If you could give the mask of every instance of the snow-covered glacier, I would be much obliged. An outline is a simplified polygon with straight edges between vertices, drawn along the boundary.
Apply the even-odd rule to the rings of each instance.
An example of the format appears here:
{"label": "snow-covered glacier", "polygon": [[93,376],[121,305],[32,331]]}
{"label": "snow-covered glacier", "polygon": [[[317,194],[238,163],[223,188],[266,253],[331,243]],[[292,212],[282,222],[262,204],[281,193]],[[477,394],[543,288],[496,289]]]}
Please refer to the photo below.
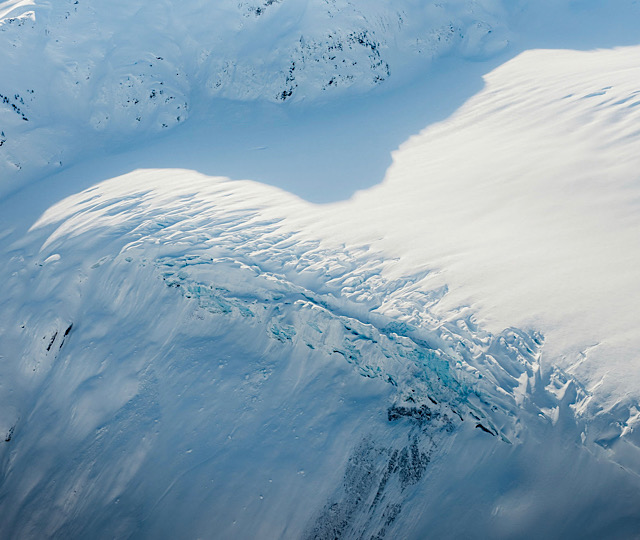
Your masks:
{"label": "snow-covered glacier", "polygon": [[[10,0],[0,3],[2,121],[0,229],[0,538],[636,538],[640,529],[640,376],[638,319],[640,243],[638,142],[640,53],[633,31],[640,7],[630,2],[365,2],[271,0],[258,2],[50,2]],[[379,155],[394,149],[383,179],[359,180],[388,165]]]}
{"label": "snow-covered glacier", "polygon": [[[437,314],[447,288],[431,286],[431,271],[398,276],[396,264],[370,245],[344,244],[301,231],[295,222],[310,212],[308,205],[274,189],[175,171],[140,171],[94,186],[51,207],[17,242],[5,240],[4,283],[9,293],[2,305],[4,446],[2,496],[4,526],[11,536],[94,537],[306,537],[310,538],[423,536],[428,529],[453,536],[475,530],[507,537],[526,525],[530,535],[555,534],[560,530],[600,531],[609,526],[619,538],[634,530],[636,481],[621,473],[613,462],[602,462],[583,445],[588,428],[574,413],[588,402],[591,394],[561,368],[540,368],[545,337],[536,332],[508,328],[496,335],[486,332],[469,309]],[[585,506],[597,504],[602,511],[586,520]],[[454,513],[443,522],[433,512],[445,507]],[[572,504],[562,500],[568,490],[582,493]],[[576,459],[581,469],[564,469]],[[612,489],[625,498],[610,500]]]}

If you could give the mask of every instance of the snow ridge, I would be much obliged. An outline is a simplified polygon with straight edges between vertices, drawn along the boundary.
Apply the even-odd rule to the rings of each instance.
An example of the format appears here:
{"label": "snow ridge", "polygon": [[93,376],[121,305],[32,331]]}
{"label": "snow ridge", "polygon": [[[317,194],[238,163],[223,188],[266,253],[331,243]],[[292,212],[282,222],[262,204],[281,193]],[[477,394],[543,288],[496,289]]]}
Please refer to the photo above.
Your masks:
{"label": "snow ridge", "polygon": [[101,234],[109,234],[122,246],[114,258],[113,249],[96,263],[96,267],[108,262],[131,268],[153,266],[157,277],[200,310],[218,316],[249,319],[268,332],[270,338],[298,349],[313,349],[328,355],[339,355],[362,375],[381,379],[396,388],[396,403],[417,409],[445,401],[459,417],[460,407],[506,441],[516,440],[515,411],[540,383],[540,351],[543,341],[542,335],[509,328],[496,336],[482,330],[465,310],[444,320],[432,310],[446,293],[446,288],[427,289],[430,272],[412,276],[385,278],[387,264],[366,246],[337,250],[316,239],[305,239],[283,226],[280,219],[265,219],[262,211],[237,207],[249,193],[247,185],[218,180],[203,193],[191,194],[191,186],[166,188],[143,184],[114,199],[110,193],[111,186],[124,186],[124,177],[80,194],[61,204],[49,211],[56,218],[44,217],[34,230],[56,223],[56,230],[46,240],[38,257],[60,266],[55,256],[61,249],[87,250],[86,245],[97,245]]}
{"label": "snow ridge", "polygon": [[[380,538],[393,537],[426,477],[436,471],[456,439],[483,436],[499,448],[519,448],[533,430],[564,423],[575,434],[583,429],[574,415],[589,397],[574,380],[557,370],[546,374],[541,369],[542,335],[510,328],[496,336],[482,329],[466,309],[438,315],[435,308],[448,291],[429,287],[430,271],[404,276],[393,273],[393,264],[367,245],[339,247],[299,230],[293,209],[308,210],[301,202],[258,184],[209,178],[186,171],[172,174],[171,182],[158,182],[157,171],[138,171],[96,186],[53,205],[22,239],[7,246],[2,271],[9,294],[2,303],[3,358],[1,380],[13,381],[13,391],[2,398],[5,417],[0,502],[7,525],[19,538],[31,531],[79,535],[111,530],[117,520],[127,535],[143,527],[130,501],[115,522],[107,509],[130,497],[144,501],[149,527],[161,526],[162,500],[174,505],[191,470],[213,475],[226,494],[238,479],[235,472],[223,473],[242,451],[265,447],[266,456],[247,458],[279,469],[272,476],[285,483],[291,465],[268,459],[299,443],[310,460],[297,474],[333,475],[313,497],[298,517],[283,520],[303,538],[358,537],[362,530]],[[226,509],[203,494],[202,504],[214,504],[216,528],[243,504]],[[196,464],[175,460],[174,451],[184,446],[185,455],[200,451]],[[20,474],[23,466],[44,455],[31,478]],[[160,497],[139,487],[157,483],[171,494]],[[257,534],[260,518],[246,522],[245,534]],[[126,464],[112,455],[113,448],[130,456]],[[61,508],[56,517],[35,508]],[[348,394],[331,403],[340,387]],[[238,530],[230,528],[222,536],[233,537]],[[265,506],[265,519],[276,515]]]}

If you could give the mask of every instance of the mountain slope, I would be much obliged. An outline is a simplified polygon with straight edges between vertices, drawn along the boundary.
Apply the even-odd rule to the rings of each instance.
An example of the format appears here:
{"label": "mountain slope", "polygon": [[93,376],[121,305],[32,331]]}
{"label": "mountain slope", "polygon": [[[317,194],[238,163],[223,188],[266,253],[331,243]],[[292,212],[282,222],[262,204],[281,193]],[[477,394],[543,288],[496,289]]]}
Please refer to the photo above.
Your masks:
{"label": "mountain slope", "polygon": [[[429,287],[431,274],[397,275],[397,264],[365,245],[337,246],[334,240],[299,231],[296,224],[311,207],[272,188],[176,171],[141,171],[100,184],[54,205],[21,240],[5,239],[6,263],[1,271],[10,294],[2,303],[3,363],[5,436],[0,500],[5,528],[14,538],[42,534],[53,537],[170,536],[269,537],[389,537],[429,528],[445,526],[427,510],[441,492],[475,490],[463,479],[449,483],[450,472],[476,463],[504,479],[488,482],[482,501],[456,511],[456,531],[501,535],[545,515],[541,525],[530,524],[532,536],[570,525],[576,530],[609,529],[613,537],[625,535],[637,525],[635,511],[611,492],[637,494],[636,478],[612,472],[614,464],[594,458],[579,440],[584,426],[572,412],[590,398],[579,384],[561,371],[541,371],[542,336],[511,329],[494,336],[479,327],[471,310],[436,314],[446,289]],[[582,472],[554,488],[566,493],[600,480],[597,496],[580,498],[556,515],[546,507],[546,493],[558,459],[581,460]],[[523,516],[513,505],[522,489],[532,497]],[[504,459],[523,480],[515,485],[503,478]],[[601,513],[585,522],[584,513],[589,504],[600,505]],[[433,481],[440,488],[430,495],[424,494]],[[531,451],[545,457],[532,465]],[[479,520],[476,512],[487,507],[487,515]],[[539,472],[525,480],[529,466]],[[500,499],[512,492],[512,503]]]}
{"label": "mountain slope", "polygon": [[[83,4],[2,1],[0,37],[9,52],[0,59],[2,94],[2,158],[6,167],[0,211],[0,529],[7,538],[198,538],[458,538],[633,538],[640,529],[639,361],[639,207],[637,45],[599,50],[534,50],[475,64],[503,47],[507,29],[523,43],[580,41],[563,30],[567,20],[589,23],[577,33],[592,35],[591,45],[615,28],[621,42],[631,39],[613,22],[638,16],[637,4],[528,2],[372,3],[286,1]],[[385,145],[423,128],[395,151],[383,182],[360,179],[386,164]],[[410,79],[432,59],[437,66],[423,78]]]}

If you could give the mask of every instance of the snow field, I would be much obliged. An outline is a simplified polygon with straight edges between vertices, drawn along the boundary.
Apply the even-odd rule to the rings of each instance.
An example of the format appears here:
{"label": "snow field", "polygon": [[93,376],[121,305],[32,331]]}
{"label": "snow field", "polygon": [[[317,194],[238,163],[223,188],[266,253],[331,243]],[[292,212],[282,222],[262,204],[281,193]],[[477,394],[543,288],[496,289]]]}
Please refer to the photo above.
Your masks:
{"label": "snow field", "polygon": [[[557,537],[629,538],[637,533],[640,470],[638,324],[640,229],[638,45],[605,49],[526,51],[486,74],[477,92],[475,82],[485,63],[445,82],[470,88],[422,92],[424,82],[376,94],[388,68],[403,83],[416,65],[448,55],[482,58],[504,48],[507,24],[532,15],[541,32],[575,45],[577,37],[557,34],[568,19],[551,15],[574,13],[597,44],[617,11],[593,1],[563,6],[460,2],[397,6],[285,1],[213,5],[195,2],[146,5],[2,2],[0,73],[11,73],[0,93],[2,193],[24,188],[0,201],[0,510],[8,537],[305,537]],[[399,147],[381,185],[355,182],[364,148],[373,140],[376,155],[394,138],[375,137],[376,128],[405,134],[407,115],[379,115],[381,126],[364,120],[370,103],[400,111],[392,101],[409,96],[403,109],[434,108],[424,129]],[[331,154],[344,146],[337,163],[357,166],[325,182],[310,156]],[[371,91],[358,109],[351,100],[331,107],[325,95]],[[343,112],[347,135],[318,145]],[[271,186],[242,178],[259,179],[266,162]],[[124,154],[134,135],[145,140]],[[96,148],[109,148],[105,159],[92,155]],[[76,153],[86,161],[65,169]],[[621,0],[619,13],[638,13]]]}

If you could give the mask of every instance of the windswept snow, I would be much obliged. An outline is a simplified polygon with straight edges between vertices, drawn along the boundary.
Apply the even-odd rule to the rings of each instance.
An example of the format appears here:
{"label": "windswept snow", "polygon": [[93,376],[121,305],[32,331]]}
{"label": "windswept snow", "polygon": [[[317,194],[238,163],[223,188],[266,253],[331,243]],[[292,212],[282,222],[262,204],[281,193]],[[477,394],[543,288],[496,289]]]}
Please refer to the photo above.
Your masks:
{"label": "windswept snow", "polygon": [[548,358],[571,372],[602,399],[599,406],[618,408],[618,414],[632,416],[637,402],[640,373],[640,312],[637,308],[640,298],[640,182],[637,152],[640,142],[640,77],[638,47],[601,51],[528,51],[486,76],[486,88],[449,119],[411,139],[398,151],[383,185],[358,195],[336,222],[368,212],[368,219],[376,223],[390,254],[401,254],[404,265],[420,267],[425,262],[444,268],[443,279],[450,287],[445,309],[464,303],[481,308],[482,320],[496,330],[507,325],[536,328],[545,334]]}
{"label": "windswept snow", "polygon": [[[507,536],[525,523],[533,535],[563,530],[609,531],[622,538],[637,526],[634,499],[638,481],[619,472],[591,440],[589,423],[573,413],[591,399],[580,383],[559,369],[541,366],[545,338],[536,332],[509,328],[493,335],[482,328],[472,309],[441,310],[447,287],[434,287],[433,272],[404,273],[401,262],[371,244],[360,244],[333,234],[323,235],[300,223],[321,219],[318,208],[270,187],[173,170],[141,170],[99,184],[55,204],[19,239],[3,239],[5,285],[10,293],[2,305],[2,380],[11,385],[1,404],[6,413],[1,500],[5,525],[12,535],[169,537],[183,532],[224,537],[358,537],[363,532],[387,538],[445,526],[429,508],[440,506],[441,493],[456,493],[467,502],[482,484],[485,494],[466,508],[454,503],[456,523],[447,530]],[[500,475],[470,486],[452,472],[472,464]],[[549,507],[551,493],[591,490],[595,481],[600,488],[557,511]],[[548,484],[568,459],[581,461],[585,475],[573,473],[558,487]],[[543,437],[548,458],[531,463]],[[506,470],[523,478],[514,485],[499,479]],[[585,520],[585,507],[598,504],[602,511]]]}
{"label": "windswept snow", "polygon": [[[640,317],[640,157],[640,47],[624,32],[612,37],[613,20],[632,25],[639,6],[621,0],[614,16],[595,1],[506,5],[500,2],[371,3],[294,1],[153,3],[35,2],[0,2],[0,40],[8,53],[0,58],[1,87],[0,194],[22,188],[0,202],[0,528],[9,537],[425,538],[433,537],[632,538],[640,528]],[[549,42],[588,50],[536,49],[495,57],[514,34],[522,46]],[[415,134],[394,151],[382,183],[372,176],[389,164],[386,151],[406,138],[407,130]],[[585,25],[573,34],[564,34],[568,12]],[[436,66],[429,77],[407,82],[426,63]],[[385,93],[374,91],[391,73],[399,81]],[[42,69],[22,68],[32,58],[44,58]],[[76,151],[85,162],[65,169]],[[107,157],[92,154],[108,142]],[[493,61],[460,64],[462,58]],[[332,167],[343,172],[325,180]]]}

